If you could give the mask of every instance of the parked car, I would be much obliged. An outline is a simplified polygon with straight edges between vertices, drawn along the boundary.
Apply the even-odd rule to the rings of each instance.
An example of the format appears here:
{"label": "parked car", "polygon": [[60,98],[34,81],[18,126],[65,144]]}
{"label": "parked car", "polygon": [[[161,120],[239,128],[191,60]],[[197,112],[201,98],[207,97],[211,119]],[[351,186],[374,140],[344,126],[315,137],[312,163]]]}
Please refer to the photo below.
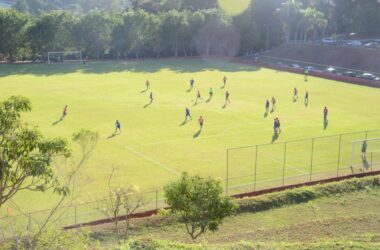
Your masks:
{"label": "parked car", "polygon": [[352,41],[351,41],[347,43],[348,46],[359,47],[360,47],[364,44],[360,41],[356,40]]}
{"label": "parked car", "polygon": [[344,74],[342,75],[352,77],[356,77],[356,74],[354,72],[350,71],[346,71],[342,73]]}
{"label": "parked car", "polygon": [[296,64],[291,64],[291,67],[296,68],[301,68],[300,65]]}
{"label": "parked car", "polygon": [[378,80],[376,81],[380,80],[380,78],[378,77],[377,77],[371,73],[364,73],[359,76],[359,77],[363,79],[372,80]]}
{"label": "parked car", "polygon": [[310,66],[305,66],[304,69],[309,71],[313,71],[314,69],[314,67]]}
{"label": "parked car", "polygon": [[335,68],[331,67],[330,67],[326,69],[326,72],[332,73],[336,74],[337,72]]}
{"label": "parked car", "polygon": [[323,38],[322,41],[323,44],[333,45],[337,44],[336,40],[335,40],[331,37],[326,37],[328,38]]}
{"label": "parked car", "polygon": [[377,48],[378,44],[379,43],[372,42],[370,43],[368,43],[364,45],[364,47],[369,48]]}

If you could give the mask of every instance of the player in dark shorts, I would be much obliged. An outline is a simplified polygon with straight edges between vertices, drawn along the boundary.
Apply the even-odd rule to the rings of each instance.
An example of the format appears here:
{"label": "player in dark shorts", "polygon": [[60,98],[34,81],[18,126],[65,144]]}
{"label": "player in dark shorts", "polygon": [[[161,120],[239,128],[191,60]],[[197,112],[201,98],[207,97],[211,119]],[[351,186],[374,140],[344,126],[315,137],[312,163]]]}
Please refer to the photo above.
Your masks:
{"label": "player in dark shorts", "polygon": [[196,99],[195,103],[198,103],[198,100],[203,100],[203,97],[202,99],[201,94],[199,90],[198,90]]}
{"label": "player in dark shorts", "polygon": [[186,113],[185,116],[185,120],[186,122],[188,117],[192,120],[191,114],[190,113],[190,109],[188,108],[186,108],[185,113]]}
{"label": "player in dark shorts", "polygon": [[223,78],[223,87],[225,87],[227,82],[227,78],[225,75]]}
{"label": "player in dark shorts", "polygon": [[117,133],[119,131],[121,134],[121,125],[119,121],[120,120],[116,120],[115,125],[115,133]]}
{"label": "player in dark shorts", "polygon": [[328,112],[329,112],[327,107],[325,107],[323,112],[324,114],[324,123],[326,124],[328,121]]}
{"label": "player in dark shorts", "polygon": [[277,116],[276,118],[277,124],[277,132],[281,132],[281,127],[280,118],[279,120]]}
{"label": "player in dark shorts", "polygon": [[276,101],[275,97],[272,97],[272,101],[271,99],[272,103],[272,110],[273,112],[276,108]]}
{"label": "player in dark shorts", "polygon": [[66,104],[65,107],[64,107],[61,119],[62,120],[66,117],[68,113],[68,108]]}
{"label": "player in dark shorts", "polygon": [[274,126],[273,124],[274,128],[273,126],[274,130],[274,133],[277,134],[278,132],[278,125],[277,118],[275,118],[274,121]]}
{"label": "player in dark shorts", "polygon": [[150,83],[148,79],[146,82],[146,88],[147,90],[150,89]]}
{"label": "player in dark shorts", "polygon": [[266,112],[267,114],[269,111],[270,104],[268,99],[267,98],[265,106]]}
{"label": "player in dark shorts", "polygon": [[195,83],[194,79],[191,79],[190,82],[190,89],[193,89],[194,85],[194,81]]}
{"label": "player in dark shorts", "polygon": [[309,95],[308,91],[306,91],[305,96],[304,102],[306,106],[307,104],[308,106],[309,100]]}
{"label": "player in dark shorts", "polygon": [[202,116],[201,115],[198,121],[200,126],[200,129],[204,128],[203,127],[204,121]]}
{"label": "player in dark shorts", "polygon": [[230,104],[230,97],[229,99],[230,95],[230,92],[228,91],[226,91],[225,100],[225,104],[228,104],[226,103]]}
{"label": "player in dark shorts", "polygon": [[297,88],[294,88],[294,92],[293,99],[295,102],[298,98],[298,92]]}
{"label": "player in dark shorts", "polygon": [[152,103],[154,99],[153,94],[153,92],[150,92],[150,102]]}

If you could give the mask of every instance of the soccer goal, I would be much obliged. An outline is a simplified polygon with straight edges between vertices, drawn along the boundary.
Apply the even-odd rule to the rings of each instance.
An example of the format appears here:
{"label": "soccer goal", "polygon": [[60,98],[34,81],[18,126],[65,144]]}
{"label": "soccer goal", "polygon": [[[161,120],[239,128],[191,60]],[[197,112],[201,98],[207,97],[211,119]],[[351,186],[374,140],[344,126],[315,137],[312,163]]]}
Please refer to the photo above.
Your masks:
{"label": "soccer goal", "polygon": [[48,52],[48,64],[57,63],[63,63],[78,62],[82,63],[83,62],[82,53],[81,51],[67,51],[63,52]]}
{"label": "soccer goal", "polygon": [[351,161],[350,165],[352,169],[371,170],[373,170],[373,168],[380,167],[380,138],[372,138],[370,139],[356,140],[352,142],[352,148]]}

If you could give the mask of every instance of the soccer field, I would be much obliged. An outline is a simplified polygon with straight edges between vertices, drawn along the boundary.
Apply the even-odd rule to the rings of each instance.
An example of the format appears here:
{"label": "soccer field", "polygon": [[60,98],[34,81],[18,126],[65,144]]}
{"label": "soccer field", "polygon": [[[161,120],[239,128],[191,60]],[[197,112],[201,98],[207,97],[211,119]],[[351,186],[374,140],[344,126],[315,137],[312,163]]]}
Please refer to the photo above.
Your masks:
{"label": "soccer field", "polygon": [[[24,116],[27,122],[38,127],[45,135],[70,138],[73,133],[83,128],[99,132],[100,138],[97,147],[85,167],[77,184],[80,189],[80,200],[101,195],[107,186],[108,177],[114,167],[114,184],[135,184],[143,190],[150,190],[160,188],[169,181],[177,178],[182,171],[225,179],[226,175],[226,149],[248,145],[271,143],[273,134],[273,118],[280,117],[282,131],[277,141],[324,136],[356,131],[380,129],[380,90],[371,88],[311,77],[304,83],[303,76],[218,60],[189,59],[185,60],[163,60],[149,60],[137,62],[101,62],[84,65],[74,64],[52,65],[0,65],[0,99],[3,100],[12,95],[22,95],[30,98],[34,111]],[[21,207],[31,211],[48,208],[52,205],[55,199],[51,194],[32,194],[25,192],[20,194],[13,200]],[[264,118],[266,98],[270,100],[273,95],[277,100],[277,109]],[[144,92],[146,79],[150,81],[155,101],[150,106],[149,91]],[[326,105],[329,109],[329,126],[324,130],[323,121],[323,109]],[[111,138],[115,129],[114,124],[117,119],[121,121],[122,133]],[[68,116],[63,121],[53,125],[60,117],[64,106],[68,104]],[[193,120],[184,125],[185,107],[190,108]],[[231,170],[237,176],[247,174],[243,166]],[[195,104],[196,93],[199,88],[205,101]],[[303,97],[306,90],[310,93],[310,101],[307,107],[303,104]],[[294,87],[298,88],[300,97],[296,103],[292,101]],[[226,89],[230,92],[231,103],[224,108]],[[204,128],[200,133],[197,121],[202,114],[204,121]],[[227,88],[221,89],[223,76],[228,76]],[[208,101],[208,91],[211,86],[214,90],[214,97]],[[191,77],[195,80],[194,90],[188,91]],[[299,150],[300,158],[304,157],[302,150]]]}

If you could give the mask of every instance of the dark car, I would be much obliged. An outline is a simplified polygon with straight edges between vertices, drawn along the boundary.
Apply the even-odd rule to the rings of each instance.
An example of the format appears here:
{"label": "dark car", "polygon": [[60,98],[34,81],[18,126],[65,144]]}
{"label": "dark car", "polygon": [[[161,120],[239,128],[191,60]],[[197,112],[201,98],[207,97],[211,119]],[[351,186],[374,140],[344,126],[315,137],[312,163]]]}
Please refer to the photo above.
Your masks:
{"label": "dark car", "polygon": [[376,81],[380,80],[379,78],[374,75],[370,73],[364,73],[358,77],[361,77],[359,78],[370,80],[378,80]]}
{"label": "dark car", "polygon": [[356,77],[356,74],[354,72],[350,71],[346,71],[342,73],[344,74],[342,75],[352,77]]}

